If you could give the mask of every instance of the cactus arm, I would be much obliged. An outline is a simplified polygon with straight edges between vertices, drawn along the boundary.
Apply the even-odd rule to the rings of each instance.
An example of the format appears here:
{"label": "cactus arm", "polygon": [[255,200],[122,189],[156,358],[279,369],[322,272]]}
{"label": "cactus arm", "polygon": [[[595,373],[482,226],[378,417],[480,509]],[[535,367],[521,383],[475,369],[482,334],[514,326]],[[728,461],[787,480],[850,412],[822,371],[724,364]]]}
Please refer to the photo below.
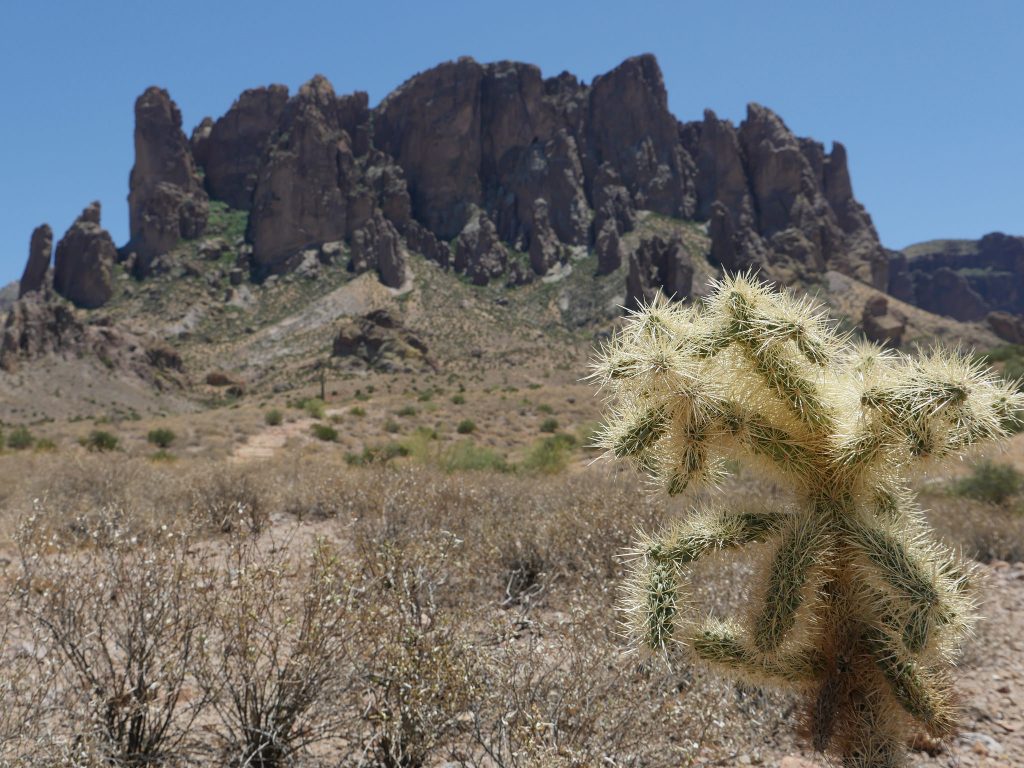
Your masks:
{"label": "cactus arm", "polygon": [[896,640],[878,630],[869,633],[868,643],[873,652],[875,664],[887,681],[896,700],[907,713],[924,724],[934,735],[943,736],[952,732],[955,718],[955,710],[948,681],[936,671],[928,668],[920,662],[903,654],[899,649]]}
{"label": "cactus arm", "polygon": [[731,623],[710,618],[694,629],[686,639],[686,643],[700,659],[709,664],[721,667],[747,678],[756,683],[762,683],[767,680],[792,684],[802,684],[814,679],[823,664],[814,649],[807,649],[783,656],[766,657],[751,650],[746,636],[742,629]]}
{"label": "cactus arm", "polygon": [[881,527],[865,521],[851,521],[849,528],[851,542],[872,565],[875,572],[890,589],[903,599],[909,609],[904,616],[903,638],[908,650],[919,653],[926,645],[938,618],[949,609],[944,600],[944,592],[939,570],[934,563],[910,549],[898,537]]}
{"label": "cactus arm", "polygon": [[722,509],[710,509],[692,513],[689,518],[664,532],[657,538],[644,541],[638,553],[657,562],[672,563],[679,565],[689,564],[714,551],[738,547],[751,542],[764,540],[778,532],[784,523],[787,515],[777,512]]}
{"label": "cactus arm", "polygon": [[821,521],[810,515],[794,516],[781,535],[779,544],[771,564],[764,594],[764,604],[754,623],[753,639],[755,647],[763,653],[773,653],[780,647],[795,624],[797,611],[803,603],[805,590],[811,570],[826,557],[829,549],[827,539],[822,530]]}

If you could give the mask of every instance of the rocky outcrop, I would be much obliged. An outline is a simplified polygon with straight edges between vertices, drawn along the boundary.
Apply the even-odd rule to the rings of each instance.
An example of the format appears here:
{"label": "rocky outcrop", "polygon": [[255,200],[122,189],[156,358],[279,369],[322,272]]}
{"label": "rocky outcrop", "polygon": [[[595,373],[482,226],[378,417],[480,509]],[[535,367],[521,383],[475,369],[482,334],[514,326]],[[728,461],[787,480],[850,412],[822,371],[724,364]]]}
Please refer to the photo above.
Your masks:
{"label": "rocky outcrop", "polygon": [[19,284],[18,299],[29,293],[38,291],[43,288],[52,257],[53,237],[52,230],[48,224],[42,224],[33,231],[30,242],[29,256]]}
{"label": "rocky outcrop", "polygon": [[105,322],[86,323],[64,302],[55,299],[47,288],[23,296],[13,305],[0,332],[0,369],[13,373],[20,364],[50,355],[78,358],[94,357],[105,367],[132,373],[160,388],[182,385],[180,356],[165,344],[138,336]]}
{"label": "rocky outcrop", "polygon": [[544,81],[536,66],[507,62],[483,65],[466,58],[442,65],[412,78],[385,99],[374,114],[374,142],[400,164],[408,181],[413,217],[441,239],[457,239],[480,209],[487,215],[502,242],[531,255],[531,268],[539,275],[549,270],[564,246],[589,244],[608,220],[615,220],[620,234],[632,228],[637,206],[679,218],[692,215],[694,208],[693,165],[679,137],[678,124],[669,112],[661,73],[653,56],[633,58],[587,87],[566,73]]}
{"label": "rocky outcrop", "polygon": [[498,237],[497,231],[493,223],[484,211],[476,209],[455,241],[453,266],[455,270],[466,275],[476,285],[486,285],[489,281],[502,275],[507,265],[507,250]]}
{"label": "rocky outcrop", "polygon": [[862,312],[861,325],[865,335],[870,341],[887,346],[899,347],[907,328],[907,319],[899,310],[889,307],[888,300],[883,294],[877,294],[866,301]]}
{"label": "rocky outcrop", "polygon": [[1024,344],[1024,317],[1000,311],[989,312],[986,318],[987,323],[992,330],[999,338],[1012,344]]}
{"label": "rocky outcrop", "polygon": [[181,113],[165,90],[151,86],[137,99],[135,106],[135,161],[130,178],[129,209],[130,240],[123,252],[137,254],[134,262],[137,275],[144,278],[154,259],[172,249],[180,239],[199,237],[205,228],[208,215],[208,199],[198,176],[187,139],[181,129]]}
{"label": "rocky outcrop", "polygon": [[407,244],[410,249],[422,255],[427,259],[436,263],[442,267],[448,267],[451,261],[451,249],[448,244],[440,240],[428,229],[414,220],[410,220],[406,227],[405,234]]}
{"label": "rocky outcrop", "polygon": [[224,202],[236,209],[249,210],[252,206],[253,196],[264,152],[277,129],[288,98],[288,87],[281,85],[272,85],[244,91],[225,114],[210,124],[206,136],[201,132],[193,133],[192,146],[197,163],[205,170],[205,187],[211,197]]}
{"label": "rocky outcrop", "polygon": [[100,202],[94,202],[87,207],[59,241],[55,251],[53,284],[57,293],[83,308],[95,308],[107,303],[113,292],[113,268],[117,258],[117,250],[109,233],[100,226]]}
{"label": "rocky outcrop", "polygon": [[702,122],[683,126],[680,136],[693,155],[696,169],[696,216],[709,218],[713,261],[730,270],[755,268],[777,282],[792,283],[834,269],[885,291],[889,282],[887,253],[880,244],[869,216],[853,197],[843,145],[836,143],[827,155],[819,142],[796,137],[776,114],[758,104],[751,104],[738,130],[708,110]]}
{"label": "rocky outcrop", "polygon": [[688,298],[691,294],[694,272],[694,268],[683,242],[676,238],[666,238],[656,235],[642,240],[629,257],[629,270],[627,278],[627,307],[635,307],[653,300],[659,289],[668,297],[678,301]]}
{"label": "rocky outcrop", "polygon": [[596,237],[595,250],[598,262],[597,275],[603,275],[610,274],[620,267],[622,260],[621,245],[618,230],[613,220],[607,220]]}
{"label": "rocky outcrop", "polygon": [[964,321],[983,320],[994,311],[1024,316],[1024,237],[1014,237],[999,233],[991,233],[978,240],[939,240],[912,246],[890,262],[889,292],[926,310]]}
{"label": "rocky outcrop", "polygon": [[351,256],[349,266],[351,271],[358,273],[374,270],[378,273],[382,283],[389,287],[397,288],[402,286],[407,277],[405,256],[397,230],[378,210],[358,229],[353,233],[351,240]]}
{"label": "rocky outcrop", "polygon": [[678,218],[691,218],[696,207],[695,168],[691,158],[680,142],[678,120],[668,111],[667,96],[660,68],[655,58],[649,54],[628,59],[610,72],[595,79],[589,93],[589,110],[587,118],[587,162],[594,174],[602,163],[608,162],[629,189],[635,206]]}
{"label": "rocky outcrop", "polygon": [[427,346],[419,336],[403,326],[395,315],[386,309],[379,309],[358,317],[347,317],[340,322],[333,346],[333,356],[353,358],[382,370],[393,370],[418,362],[436,367],[428,355]]}
{"label": "rocky outcrop", "polygon": [[252,260],[257,276],[286,271],[297,264],[296,257],[302,250],[345,238],[348,232],[349,192],[355,182],[357,145],[353,137],[365,131],[359,129],[369,121],[366,93],[337,97],[330,83],[323,76],[315,76],[285,105],[278,131],[268,148],[256,182],[247,235],[253,246]]}

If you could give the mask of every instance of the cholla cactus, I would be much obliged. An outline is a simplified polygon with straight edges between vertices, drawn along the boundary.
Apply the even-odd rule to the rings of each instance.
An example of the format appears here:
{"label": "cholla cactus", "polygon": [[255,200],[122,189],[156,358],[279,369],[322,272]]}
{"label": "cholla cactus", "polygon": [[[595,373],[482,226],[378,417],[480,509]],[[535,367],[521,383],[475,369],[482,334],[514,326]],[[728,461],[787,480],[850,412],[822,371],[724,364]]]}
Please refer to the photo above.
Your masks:
{"label": "cholla cactus", "polygon": [[[747,275],[721,280],[702,307],[684,307],[659,300],[640,310],[602,354],[593,377],[611,394],[611,413],[600,443],[615,457],[628,459],[671,496],[698,484],[715,485],[725,477],[725,459],[754,462],[793,489],[794,503],[770,510],[707,509],[693,512],[683,523],[639,542],[628,597],[629,624],[640,642],[657,649],[679,642],[704,663],[759,684],[774,683],[804,693],[808,699],[807,728],[814,748],[839,755],[847,768],[887,768],[903,763],[905,739],[920,725],[938,738],[950,734],[956,722],[949,668],[971,624],[970,568],[927,536],[927,528],[902,478],[916,464],[957,455],[974,444],[1003,437],[1024,402],[1016,390],[958,354],[938,352],[916,359],[868,345],[851,345],[810,302],[794,300]],[[687,566],[707,554],[756,542],[764,542],[772,550],[746,622],[702,618],[687,608]]]}

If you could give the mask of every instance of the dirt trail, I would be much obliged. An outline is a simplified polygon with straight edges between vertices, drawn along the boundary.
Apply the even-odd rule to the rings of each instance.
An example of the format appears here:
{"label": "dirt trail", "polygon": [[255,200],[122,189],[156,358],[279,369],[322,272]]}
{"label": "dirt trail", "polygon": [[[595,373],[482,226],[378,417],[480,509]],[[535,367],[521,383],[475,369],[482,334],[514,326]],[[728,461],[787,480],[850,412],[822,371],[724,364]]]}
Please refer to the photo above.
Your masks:
{"label": "dirt trail", "polygon": [[309,435],[311,426],[316,421],[311,418],[302,418],[275,426],[269,426],[260,432],[250,436],[245,443],[236,445],[229,460],[236,463],[254,460],[270,459],[292,439],[302,439]]}

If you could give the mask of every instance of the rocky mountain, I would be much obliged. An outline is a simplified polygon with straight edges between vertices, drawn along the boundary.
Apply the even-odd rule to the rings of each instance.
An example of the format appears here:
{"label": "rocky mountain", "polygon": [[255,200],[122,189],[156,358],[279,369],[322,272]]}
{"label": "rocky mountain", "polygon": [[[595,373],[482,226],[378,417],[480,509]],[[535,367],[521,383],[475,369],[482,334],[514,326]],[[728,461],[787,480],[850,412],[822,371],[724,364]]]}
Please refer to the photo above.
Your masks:
{"label": "rocky mountain", "polygon": [[[135,101],[135,161],[129,184],[130,240],[118,250],[100,223],[99,203],[91,204],[58,242],[50,268],[53,234],[44,223],[32,235],[21,296],[58,294],[84,310],[111,302],[120,274],[145,285],[164,274],[200,275],[196,267],[181,263],[181,243],[194,243],[197,257],[226,265],[205,278],[231,302],[241,301],[277,276],[300,275],[315,279],[322,269],[341,264],[352,274],[372,273],[387,288],[404,291],[413,277],[411,253],[478,286],[494,283],[510,286],[560,279],[584,258],[597,257],[590,274],[594,281],[618,281],[618,296],[627,306],[662,292],[684,300],[716,272],[753,269],[782,284],[824,285],[828,274],[841,274],[870,289],[848,313],[873,337],[898,345],[906,329],[906,315],[882,295],[963,321],[982,321],[993,312],[1024,313],[1024,240],[993,234],[974,245],[929,244],[901,253],[884,249],[866,211],[854,196],[844,146],[796,136],[771,109],[752,103],[738,127],[707,110],[700,121],[680,122],[669,110],[662,74],[653,55],[630,58],[589,84],[566,72],[547,78],[533,65],[513,62],[482,64],[465,57],[415,75],[371,109],[366,93],[340,94],[319,74],[293,94],[280,84],[247,90],[219,119],[206,118],[186,137],[180,111],[166,90],[151,86]],[[239,223],[237,230],[210,229],[213,215]],[[225,293],[218,283],[220,273],[231,282]]]}
{"label": "rocky mountain", "polygon": [[910,246],[892,258],[889,294],[935,313],[966,321],[988,320],[996,332],[1011,341],[1024,340],[1024,334],[1005,330],[1008,316],[1024,316],[1024,237],[1014,237],[996,231],[976,240],[936,240]]}

